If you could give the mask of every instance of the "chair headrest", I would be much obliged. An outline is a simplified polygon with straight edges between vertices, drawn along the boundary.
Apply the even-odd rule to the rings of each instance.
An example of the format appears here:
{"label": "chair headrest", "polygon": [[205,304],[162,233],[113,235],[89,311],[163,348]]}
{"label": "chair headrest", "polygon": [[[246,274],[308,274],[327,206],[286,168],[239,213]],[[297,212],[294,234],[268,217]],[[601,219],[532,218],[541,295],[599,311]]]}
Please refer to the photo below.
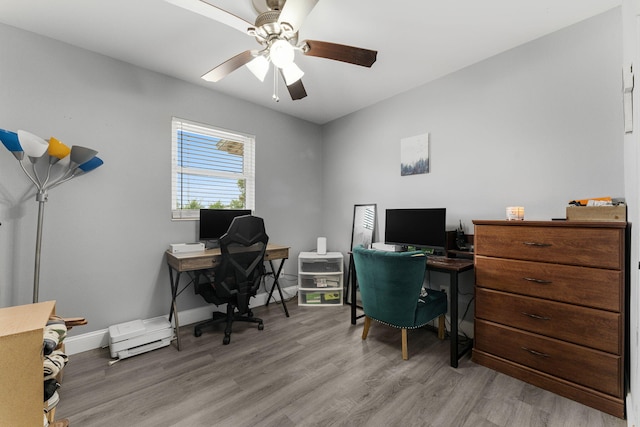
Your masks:
{"label": "chair headrest", "polygon": [[266,233],[263,218],[250,215],[243,215],[234,218],[226,234],[220,238],[220,243],[223,244],[231,242],[234,242],[249,246],[257,242],[268,243],[268,236]]}

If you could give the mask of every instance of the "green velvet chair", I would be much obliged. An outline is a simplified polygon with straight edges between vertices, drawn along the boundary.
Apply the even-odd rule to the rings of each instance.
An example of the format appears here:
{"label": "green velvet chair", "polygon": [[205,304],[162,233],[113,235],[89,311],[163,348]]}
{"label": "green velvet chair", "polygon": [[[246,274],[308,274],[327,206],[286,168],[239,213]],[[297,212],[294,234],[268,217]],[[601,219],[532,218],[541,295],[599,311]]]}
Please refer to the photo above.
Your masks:
{"label": "green velvet chair", "polygon": [[408,360],[407,337],[407,330],[424,326],[434,319],[439,317],[438,338],[444,339],[445,332],[444,319],[447,309],[447,296],[445,292],[429,289],[426,296],[420,296],[426,269],[426,256],[421,252],[389,252],[366,249],[360,246],[353,249],[355,267],[365,318],[362,340],[366,339],[371,323],[371,319],[402,330],[402,358]]}

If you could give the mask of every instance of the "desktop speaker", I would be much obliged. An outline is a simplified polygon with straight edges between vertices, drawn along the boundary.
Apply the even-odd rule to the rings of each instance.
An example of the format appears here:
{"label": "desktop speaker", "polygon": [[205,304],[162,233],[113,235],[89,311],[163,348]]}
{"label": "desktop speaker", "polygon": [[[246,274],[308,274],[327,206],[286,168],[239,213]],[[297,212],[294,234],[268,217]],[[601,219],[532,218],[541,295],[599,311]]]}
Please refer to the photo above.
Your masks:
{"label": "desktop speaker", "polygon": [[326,255],[327,251],[326,237],[318,237],[317,242],[317,254],[322,255]]}

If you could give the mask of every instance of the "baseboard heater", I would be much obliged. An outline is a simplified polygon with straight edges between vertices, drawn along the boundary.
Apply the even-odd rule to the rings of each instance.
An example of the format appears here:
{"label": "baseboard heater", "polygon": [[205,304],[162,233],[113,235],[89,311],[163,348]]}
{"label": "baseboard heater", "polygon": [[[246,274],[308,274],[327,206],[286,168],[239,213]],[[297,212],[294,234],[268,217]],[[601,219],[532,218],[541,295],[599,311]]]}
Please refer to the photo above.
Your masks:
{"label": "baseboard heater", "polygon": [[156,349],[169,345],[173,337],[173,328],[168,320],[161,318],[146,320],[136,320],[115,325],[109,327],[109,340],[110,354],[112,358],[123,359]]}

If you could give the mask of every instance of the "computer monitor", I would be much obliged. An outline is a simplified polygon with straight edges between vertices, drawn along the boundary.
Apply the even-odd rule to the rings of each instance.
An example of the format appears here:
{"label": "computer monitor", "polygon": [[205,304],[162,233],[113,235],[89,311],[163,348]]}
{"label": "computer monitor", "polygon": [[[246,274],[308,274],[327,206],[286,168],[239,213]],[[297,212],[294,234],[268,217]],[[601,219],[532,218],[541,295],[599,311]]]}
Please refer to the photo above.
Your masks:
{"label": "computer monitor", "polygon": [[218,242],[221,236],[225,234],[234,218],[238,216],[248,215],[252,214],[251,210],[227,209],[200,209],[199,236],[199,240],[204,243],[208,247],[214,247],[218,245]]}
{"label": "computer monitor", "polygon": [[437,254],[443,254],[446,247],[446,208],[420,208],[416,209],[386,209],[385,234],[385,244],[399,245],[404,247],[413,246],[419,249],[425,249]]}

